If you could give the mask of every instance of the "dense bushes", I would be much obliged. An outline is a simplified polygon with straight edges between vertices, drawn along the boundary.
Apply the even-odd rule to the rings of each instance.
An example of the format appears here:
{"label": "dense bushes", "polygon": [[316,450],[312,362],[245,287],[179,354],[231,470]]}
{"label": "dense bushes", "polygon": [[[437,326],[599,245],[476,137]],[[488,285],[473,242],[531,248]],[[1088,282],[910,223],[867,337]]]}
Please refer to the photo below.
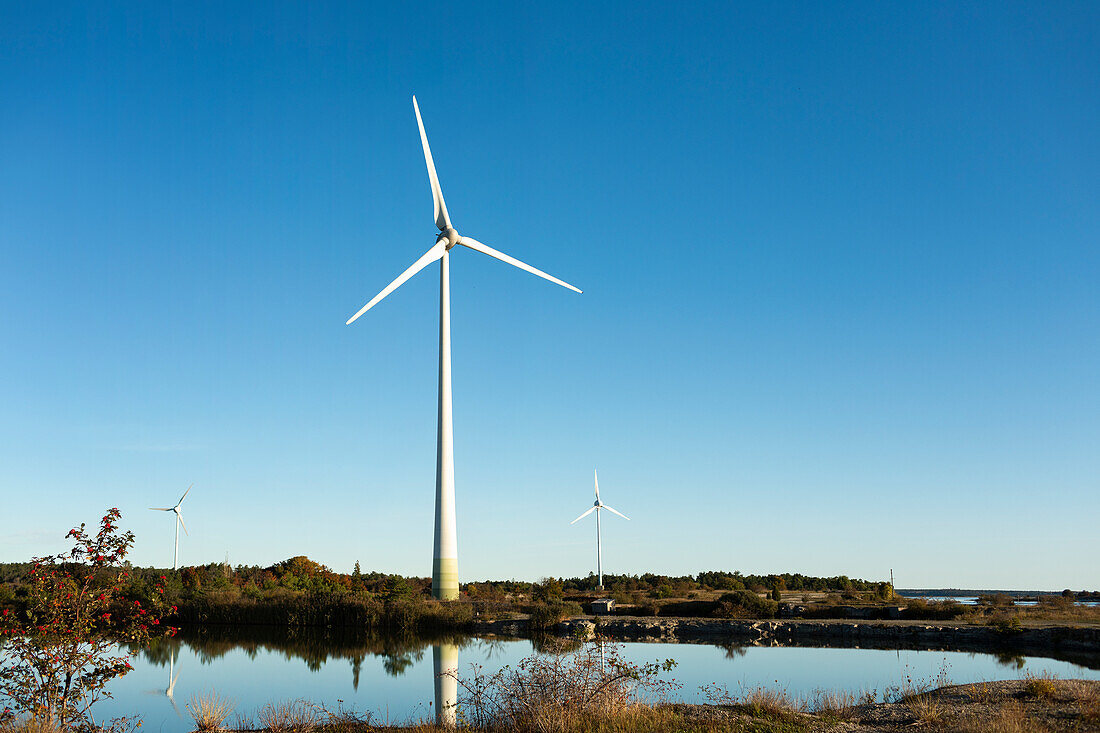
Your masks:
{"label": "dense bushes", "polygon": [[564,602],[560,600],[534,604],[523,609],[529,614],[531,629],[544,630],[551,628],[567,617],[581,615],[583,611],[580,605],[574,602]]}
{"label": "dense bushes", "polygon": [[720,596],[711,615],[721,618],[739,618],[743,619],[762,618],[774,618],[778,609],[778,603],[772,600],[763,598],[750,591],[744,590],[737,590]]}
{"label": "dense bushes", "polygon": [[907,606],[903,612],[903,618],[933,620],[952,620],[967,615],[968,609],[960,603],[950,599],[939,601],[927,602],[922,598],[909,599]]}
{"label": "dense bushes", "polygon": [[213,592],[179,601],[177,620],[183,624],[212,624],[338,627],[400,629],[461,628],[469,625],[473,618],[473,610],[470,603],[436,601],[406,595],[382,600],[377,597],[352,594],[324,593],[300,594],[282,591],[258,599],[245,594],[224,592]]}

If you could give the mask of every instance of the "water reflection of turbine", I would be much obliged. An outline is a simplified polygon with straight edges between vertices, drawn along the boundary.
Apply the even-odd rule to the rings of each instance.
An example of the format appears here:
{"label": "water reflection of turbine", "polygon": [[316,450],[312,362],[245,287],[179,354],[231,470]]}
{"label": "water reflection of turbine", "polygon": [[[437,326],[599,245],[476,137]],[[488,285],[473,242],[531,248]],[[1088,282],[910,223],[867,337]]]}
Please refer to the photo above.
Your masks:
{"label": "water reflection of turbine", "polygon": [[451,643],[442,643],[433,645],[434,690],[435,697],[436,719],[437,724],[447,726],[455,726],[458,690],[457,672],[458,666],[458,645]]}
{"label": "water reflection of turbine", "polygon": [[179,711],[174,700],[174,689],[177,682],[179,674],[174,672],[175,650],[173,647],[170,652],[169,684],[165,691],[165,694],[169,699],[177,713],[179,716]]}
{"label": "water reflection of turbine", "polygon": [[174,689],[180,673],[174,672],[175,651],[175,647],[170,647],[170,655],[169,660],[170,664],[169,673],[169,682],[166,690],[153,690],[147,691],[147,694],[152,694],[156,695],[163,694],[168,698],[177,716],[182,718],[182,715],[174,699]]}

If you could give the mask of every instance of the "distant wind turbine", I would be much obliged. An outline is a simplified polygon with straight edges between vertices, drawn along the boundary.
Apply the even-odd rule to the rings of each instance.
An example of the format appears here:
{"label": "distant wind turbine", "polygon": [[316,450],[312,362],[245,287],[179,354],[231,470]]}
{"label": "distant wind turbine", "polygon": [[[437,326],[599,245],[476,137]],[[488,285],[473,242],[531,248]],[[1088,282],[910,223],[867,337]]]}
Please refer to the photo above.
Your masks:
{"label": "distant wind turbine", "polygon": [[178,547],[179,529],[182,526],[186,534],[189,534],[182,519],[181,508],[183,501],[193,486],[193,484],[191,484],[174,507],[166,508],[150,508],[150,510],[167,511],[174,512],[176,520],[173,566],[173,570],[178,569]]}
{"label": "distant wind turbine", "polygon": [[435,223],[439,231],[434,245],[422,256],[347,321],[349,325],[426,266],[437,261],[441,261],[440,280],[440,335],[438,401],[437,470],[432,594],[435,598],[448,600],[458,598],[457,544],[454,490],[449,287],[449,251],[458,245],[480,252],[579,293],[579,289],[469,237],[460,236],[451,224],[415,95],[413,103],[433,196]]}
{"label": "distant wind turbine", "polygon": [[570,523],[573,524],[594,512],[596,513],[597,545],[598,590],[603,590],[602,564],[601,530],[600,523],[600,510],[605,509],[629,521],[628,517],[613,508],[602,503],[599,490],[598,481],[598,474],[594,469],[595,495],[595,500],[593,506]]}

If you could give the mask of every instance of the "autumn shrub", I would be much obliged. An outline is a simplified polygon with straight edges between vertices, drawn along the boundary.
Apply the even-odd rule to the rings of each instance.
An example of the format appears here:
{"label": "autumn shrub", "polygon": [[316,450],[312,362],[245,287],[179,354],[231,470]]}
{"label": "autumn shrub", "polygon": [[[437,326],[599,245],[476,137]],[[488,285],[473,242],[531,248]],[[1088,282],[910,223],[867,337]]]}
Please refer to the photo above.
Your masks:
{"label": "autumn shrub", "polygon": [[1018,615],[998,612],[989,619],[987,624],[1001,633],[1008,634],[1018,632],[1022,629],[1021,623]]}
{"label": "autumn shrub", "polygon": [[580,615],[584,612],[579,604],[569,601],[553,601],[535,604],[524,608],[529,615],[529,624],[533,630],[545,630],[554,626],[567,617]]}
{"label": "autumn shrub", "polygon": [[741,619],[772,618],[776,615],[779,604],[772,600],[763,598],[751,591],[739,590],[724,594],[719,598],[712,613],[713,616],[721,618],[737,618]]}
{"label": "autumn shrub", "polygon": [[[129,660],[155,635],[173,635],[176,630],[159,621],[165,609],[163,584],[156,585],[145,603],[128,597],[122,590],[130,574],[122,564],[134,541],[133,533],[120,533],[117,523],[122,514],[114,507],[104,514],[94,535],[87,532],[83,523],[65,536],[74,542],[70,552],[34,559],[23,582],[27,592],[24,607],[15,612],[5,609],[0,613],[0,632],[6,648],[0,669],[0,699],[7,701],[1,718],[17,719],[37,729],[82,730],[97,729],[89,710],[98,701],[112,696],[106,685],[132,670]],[[127,727],[127,721],[120,719],[115,727]],[[121,643],[133,651],[122,651]]]}
{"label": "autumn shrub", "polygon": [[1038,673],[1027,672],[1024,677],[1024,690],[1029,696],[1042,699],[1049,699],[1054,697],[1056,690],[1055,677],[1048,672]]}

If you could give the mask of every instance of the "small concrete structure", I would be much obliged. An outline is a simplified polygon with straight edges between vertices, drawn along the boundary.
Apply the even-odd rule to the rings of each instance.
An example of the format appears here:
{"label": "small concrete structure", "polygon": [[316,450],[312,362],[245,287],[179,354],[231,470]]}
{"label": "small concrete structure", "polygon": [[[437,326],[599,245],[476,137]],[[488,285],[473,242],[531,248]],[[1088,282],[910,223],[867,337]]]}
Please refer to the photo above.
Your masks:
{"label": "small concrete structure", "polygon": [[608,598],[594,600],[590,605],[591,613],[595,615],[607,615],[612,613],[615,603],[614,599]]}

